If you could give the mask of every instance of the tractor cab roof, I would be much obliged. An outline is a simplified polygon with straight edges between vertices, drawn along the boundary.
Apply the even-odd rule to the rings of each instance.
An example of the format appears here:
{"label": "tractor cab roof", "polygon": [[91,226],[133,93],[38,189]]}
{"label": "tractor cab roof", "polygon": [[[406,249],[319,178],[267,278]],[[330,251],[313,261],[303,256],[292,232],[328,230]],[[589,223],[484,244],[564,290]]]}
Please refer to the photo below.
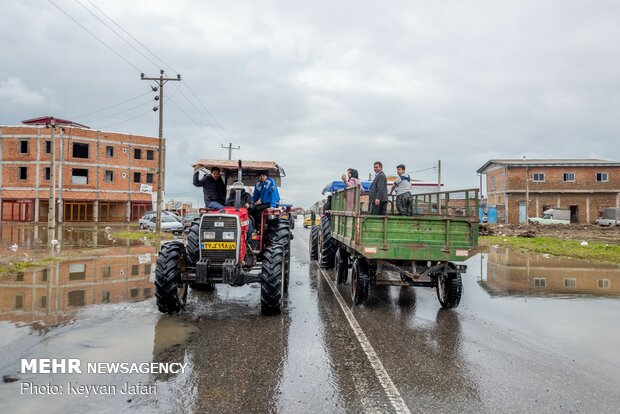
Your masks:
{"label": "tractor cab roof", "polygon": [[242,170],[242,180],[245,186],[254,186],[259,180],[260,174],[266,172],[268,176],[272,178],[276,181],[277,185],[281,185],[281,177],[285,176],[284,169],[273,161],[227,160],[219,160],[201,159],[192,164],[192,167],[198,166],[205,169],[210,170],[214,167],[219,167],[227,185],[231,184],[237,180],[238,169],[241,162]]}

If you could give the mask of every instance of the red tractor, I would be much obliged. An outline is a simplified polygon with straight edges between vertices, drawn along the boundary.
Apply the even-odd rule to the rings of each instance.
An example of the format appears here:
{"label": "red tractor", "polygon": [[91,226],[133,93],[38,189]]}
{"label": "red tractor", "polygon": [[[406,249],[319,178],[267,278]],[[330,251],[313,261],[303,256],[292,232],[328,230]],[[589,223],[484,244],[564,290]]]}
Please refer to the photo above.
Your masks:
{"label": "red tractor", "polygon": [[[257,226],[245,205],[241,205],[241,191],[247,186],[253,186],[258,180],[260,173],[267,171],[279,186],[280,177],[285,175],[283,169],[274,162],[218,160],[201,160],[194,164],[209,170],[214,166],[220,167],[228,192],[235,191],[235,206],[228,206],[221,210],[211,210],[201,209],[201,217],[193,221],[189,229],[185,243],[177,240],[166,243],[162,246],[157,259],[155,281],[157,306],[161,312],[171,314],[181,311],[186,304],[189,287],[196,290],[212,291],[217,283],[239,286],[257,282],[261,284],[261,313],[266,314],[278,314],[282,311],[284,292],[288,290],[290,266],[290,241],[292,237],[288,213],[281,207],[265,209],[260,216],[261,224]],[[250,233],[250,229],[260,227],[260,232]]]}

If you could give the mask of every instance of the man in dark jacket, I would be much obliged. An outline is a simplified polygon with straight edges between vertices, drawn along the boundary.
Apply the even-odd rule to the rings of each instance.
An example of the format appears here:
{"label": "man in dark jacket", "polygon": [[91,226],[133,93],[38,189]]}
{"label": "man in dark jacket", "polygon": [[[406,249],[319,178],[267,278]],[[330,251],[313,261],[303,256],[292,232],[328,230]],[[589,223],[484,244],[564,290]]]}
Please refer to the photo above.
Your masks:
{"label": "man in dark jacket", "polygon": [[378,161],[374,163],[375,176],[369,190],[369,211],[371,215],[387,215],[387,210],[388,195],[387,188],[387,180],[385,175],[382,170],[382,163]]}
{"label": "man in dark jacket", "polygon": [[217,167],[213,167],[208,175],[206,173],[200,180],[199,177],[200,166],[196,166],[193,178],[193,185],[197,187],[203,187],[203,193],[206,208],[219,210],[223,209],[226,195],[226,187],[224,182],[221,177],[221,170]]}

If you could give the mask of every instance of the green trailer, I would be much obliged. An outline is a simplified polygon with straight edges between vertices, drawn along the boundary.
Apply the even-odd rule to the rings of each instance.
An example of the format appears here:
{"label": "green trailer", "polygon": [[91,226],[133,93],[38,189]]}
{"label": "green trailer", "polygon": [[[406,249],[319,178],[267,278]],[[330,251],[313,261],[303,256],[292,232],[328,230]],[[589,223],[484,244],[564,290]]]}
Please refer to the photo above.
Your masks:
{"label": "green trailer", "polygon": [[321,225],[313,228],[310,234],[310,259],[319,260],[319,265],[326,269],[334,269],[336,283],[346,283],[351,268],[351,292],[353,303],[360,304],[367,300],[370,287],[379,285],[418,286],[437,288],[437,297],[443,308],[454,308],[458,306],[463,290],[461,276],[467,268],[462,262],[477,253],[478,241],[478,189],[470,189],[413,195],[414,216],[400,216],[394,210],[394,199],[390,203],[389,214],[384,216],[370,215],[366,212],[367,200],[360,194],[359,187],[335,191],[332,196],[332,210],[321,218]]}

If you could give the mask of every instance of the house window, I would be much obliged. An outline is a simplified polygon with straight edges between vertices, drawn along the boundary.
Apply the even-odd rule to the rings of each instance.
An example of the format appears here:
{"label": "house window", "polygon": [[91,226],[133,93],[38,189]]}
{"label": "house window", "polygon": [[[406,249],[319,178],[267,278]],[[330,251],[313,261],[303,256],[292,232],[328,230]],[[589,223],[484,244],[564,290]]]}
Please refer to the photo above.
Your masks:
{"label": "house window", "polygon": [[537,288],[545,288],[546,286],[546,278],[534,278],[534,287]]}
{"label": "house window", "polygon": [[46,268],[41,271],[41,280],[42,282],[46,282],[48,279],[48,269]]}
{"label": "house window", "polygon": [[576,279],[574,278],[565,278],[564,281],[564,287],[567,288],[575,288],[576,286]]}
{"label": "house window", "polygon": [[545,180],[545,174],[543,173],[534,173],[533,176],[533,182],[544,182]]}
{"label": "house window", "polygon": [[20,153],[23,154],[27,154],[28,152],[28,141],[26,140],[21,140],[20,143]]}
{"label": "house window", "polygon": [[491,191],[495,191],[495,187],[496,183],[495,181],[495,177],[491,177],[490,182],[490,187],[491,187],[490,189]]}
{"label": "house window", "polygon": [[149,183],[153,183],[154,174],[152,173],[147,173],[146,176],[146,182]]}
{"label": "house window", "polygon": [[139,289],[137,288],[131,288],[130,291],[130,296],[131,298],[135,298],[138,297]]}
{"label": "house window", "polygon": [[109,170],[106,170],[105,173],[105,181],[108,182],[113,182],[114,180],[114,178],[113,171]]}
{"label": "house window", "polygon": [[18,167],[18,176],[20,180],[27,180],[27,167]]}
{"label": "house window", "polygon": [[566,182],[574,182],[575,180],[575,174],[573,173],[563,173],[563,181]]}
{"label": "house window", "polygon": [[107,278],[111,276],[111,266],[107,265],[109,266],[103,266],[102,269],[102,277]]}
{"label": "house window", "polygon": [[110,301],[110,292],[108,291],[103,291],[102,298],[102,303],[109,303]]}
{"label": "house window", "polygon": [[131,270],[131,275],[134,276],[139,275],[139,265],[132,265]]}
{"label": "house window", "polygon": [[88,184],[88,170],[86,169],[82,169],[74,168],[72,171],[72,184]]}
{"label": "house window", "polygon": [[15,276],[15,281],[18,282],[23,282],[24,280],[24,273],[20,271]]}
{"label": "house window", "polygon": [[44,308],[45,307],[47,306],[47,296],[42,296],[41,298],[40,307]]}
{"label": "house window", "polygon": [[144,288],[143,290],[143,294],[144,298],[149,298],[151,295],[151,288]]}
{"label": "house window", "polygon": [[154,150],[147,150],[146,153],[147,160],[154,160]]}
{"label": "house window", "polygon": [[141,173],[139,172],[134,172],[133,179],[133,180],[135,183],[139,183],[141,180]]}
{"label": "house window", "polygon": [[608,279],[598,279],[598,288],[603,289],[609,289],[610,287],[610,280]]}
{"label": "house window", "polygon": [[76,158],[88,159],[89,157],[89,144],[83,143],[73,143],[73,157]]}
{"label": "house window", "polygon": [[76,291],[68,292],[68,302],[69,306],[84,306],[85,304],[85,291],[83,290],[78,290],[80,291]]}
{"label": "house window", "polygon": [[596,173],[596,181],[599,182],[608,182],[608,173],[602,172],[598,173]]}
{"label": "house window", "polygon": [[45,167],[44,179],[47,181],[49,181],[51,176],[51,167]]}
{"label": "house window", "polygon": [[51,141],[47,140],[46,142],[45,140],[45,153],[50,154],[51,154]]}
{"label": "house window", "polygon": [[106,157],[113,157],[114,155],[114,147],[112,146],[106,146]]}
{"label": "house window", "polygon": [[150,275],[151,271],[151,265],[149,264],[145,264],[144,269],[144,275]]}
{"label": "house window", "polygon": [[134,158],[137,159],[141,159],[141,149],[137,148],[135,148],[134,151]]}
{"label": "house window", "polygon": [[16,295],[15,298],[15,309],[23,309],[23,299],[24,299],[23,295]]}
{"label": "house window", "polygon": [[83,280],[85,279],[85,275],[86,265],[82,263],[80,264],[70,264],[69,269],[69,280]]}

